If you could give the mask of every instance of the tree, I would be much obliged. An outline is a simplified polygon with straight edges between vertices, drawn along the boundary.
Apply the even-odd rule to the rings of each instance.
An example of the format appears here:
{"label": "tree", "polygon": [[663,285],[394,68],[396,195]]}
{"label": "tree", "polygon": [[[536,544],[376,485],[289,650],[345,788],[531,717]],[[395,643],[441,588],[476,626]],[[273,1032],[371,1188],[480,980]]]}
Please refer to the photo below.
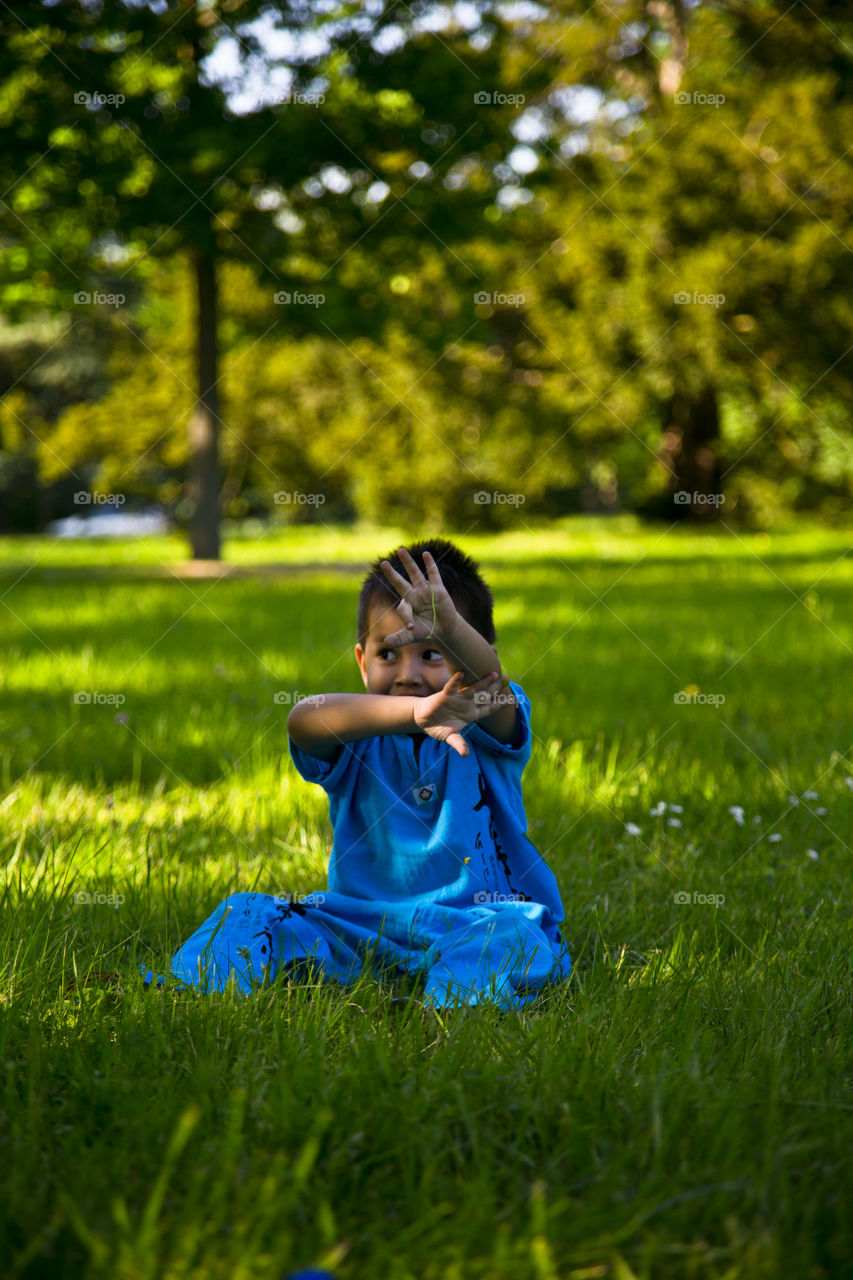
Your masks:
{"label": "tree", "polygon": [[[616,450],[628,440],[647,465],[633,468],[633,500],[653,509],[702,518],[717,516],[722,485],[729,510],[736,500],[748,507],[757,478],[743,463],[752,451],[767,472],[791,478],[793,499],[815,500],[810,474],[818,471],[841,502],[853,485],[852,438],[839,410],[853,392],[853,327],[850,204],[853,182],[848,142],[853,116],[853,24],[834,7],[728,3],[692,5],[646,0],[633,4],[552,5],[552,21],[536,31],[538,42],[559,52],[561,66],[544,96],[528,184],[535,198],[517,211],[513,280],[524,281],[531,300],[524,316],[535,367],[542,372],[542,400],[564,412],[566,422],[549,442],[548,457],[559,461],[570,436],[585,448]],[[616,501],[616,467],[601,474]],[[667,506],[654,502],[668,478]],[[692,499],[672,507],[672,490]]]}
{"label": "tree", "polygon": [[[341,6],[333,22],[328,6],[278,5],[277,12],[293,30],[320,29],[328,36],[326,53],[300,59],[290,103],[238,116],[227,108],[227,85],[205,83],[201,64],[216,40],[235,32],[251,60],[259,57],[260,39],[246,24],[261,11],[257,3],[172,4],[159,10],[105,2],[96,8],[69,1],[49,8],[34,4],[26,9],[36,28],[10,31],[9,54],[20,91],[10,95],[4,123],[30,164],[17,198],[26,211],[26,269],[30,268],[34,238],[67,268],[89,254],[92,267],[107,232],[117,237],[112,258],[190,255],[196,279],[198,326],[198,394],[190,429],[194,500],[193,547],[196,556],[218,556],[218,427],[217,261],[222,256],[257,264],[262,277],[284,286],[328,270],[368,233],[377,270],[384,271],[404,240],[430,235],[444,245],[467,231],[471,196],[480,204],[488,182],[460,197],[442,182],[452,164],[439,155],[421,161],[425,121],[437,124],[426,132],[446,141],[456,132],[445,117],[473,99],[476,71],[466,89],[459,82],[459,57],[448,40],[421,34],[405,40],[390,83],[375,43],[382,32],[412,21],[408,5],[385,6],[367,22],[359,6]],[[301,245],[294,250],[272,216],[315,199],[322,190],[325,208],[309,212]],[[339,300],[327,314],[345,330],[352,317],[346,294],[366,292],[343,271],[335,285]],[[503,132],[506,110],[476,117],[470,127],[483,147]],[[81,119],[66,124],[69,78],[99,87],[79,90]],[[418,163],[432,175],[430,197],[405,198]],[[393,206],[379,237],[373,230],[386,216],[369,197],[378,185],[393,193]],[[304,69],[323,64],[322,103]],[[40,102],[18,113],[26,86],[38,85]],[[358,31],[364,60],[341,50]],[[72,249],[61,249],[63,220],[75,229]],[[68,211],[75,190],[83,196],[83,207]],[[476,55],[487,67],[496,61],[488,49]],[[357,316],[363,330],[379,318]],[[10,208],[11,220],[21,222],[20,211]]]}

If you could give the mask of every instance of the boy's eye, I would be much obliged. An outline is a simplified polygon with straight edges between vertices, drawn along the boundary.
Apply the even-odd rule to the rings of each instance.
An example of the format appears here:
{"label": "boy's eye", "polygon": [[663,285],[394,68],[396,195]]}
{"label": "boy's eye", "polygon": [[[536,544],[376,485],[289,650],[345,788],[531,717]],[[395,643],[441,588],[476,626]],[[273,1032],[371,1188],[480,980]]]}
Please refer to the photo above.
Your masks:
{"label": "boy's eye", "polygon": [[[441,652],[436,649],[429,649],[424,652],[424,657],[430,658],[430,660],[441,659],[443,656]],[[377,653],[380,658],[384,658],[386,654],[391,654],[393,658],[396,654],[396,650],[386,648],[381,650]]]}

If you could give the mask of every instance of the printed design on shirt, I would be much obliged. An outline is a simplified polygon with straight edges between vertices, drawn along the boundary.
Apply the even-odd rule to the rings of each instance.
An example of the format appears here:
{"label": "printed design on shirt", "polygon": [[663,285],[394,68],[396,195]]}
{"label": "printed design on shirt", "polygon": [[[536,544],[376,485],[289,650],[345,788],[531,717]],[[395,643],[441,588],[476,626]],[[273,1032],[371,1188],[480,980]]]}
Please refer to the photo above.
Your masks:
{"label": "printed design on shirt", "polygon": [[[294,900],[289,892],[281,895],[275,895],[273,911],[276,918],[272,923],[281,923],[291,917],[295,913],[305,918],[308,910],[301,902]],[[259,931],[252,935],[253,939],[264,939],[259,949],[262,956],[271,958],[273,954],[273,938],[271,928],[266,926]],[[247,905],[244,909],[244,915],[252,914],[250,909]]]}
{"label": "printed design on shirt", "polygon": [[416,805],[421,806],[429,803],[434,799],[437,792],[437,787],[433,782],[428,784],[420,784],[411,789],[410,793]]}
{"label": "printed design on shirt", "polygon": [[[497,870],[495,860],[495,853],[504,872],[512,897],[522,901],[532,901],[531,897],[513,888],[507,852],[500,843],[497,825],[493,814],[488,804],[484,776],[478,771],[478,782],[480,797],[477,803],[472,806],[473,811],[484,809],[489,816],[488,830],[496,853],[489,852],[489,862],[494,879],[493,883],[497,884]],[[483,852],[482,832],[478,832],[474,842],[474,849]],[[489,870],[484,857],[483,861],[484,881],[490,883]]]}

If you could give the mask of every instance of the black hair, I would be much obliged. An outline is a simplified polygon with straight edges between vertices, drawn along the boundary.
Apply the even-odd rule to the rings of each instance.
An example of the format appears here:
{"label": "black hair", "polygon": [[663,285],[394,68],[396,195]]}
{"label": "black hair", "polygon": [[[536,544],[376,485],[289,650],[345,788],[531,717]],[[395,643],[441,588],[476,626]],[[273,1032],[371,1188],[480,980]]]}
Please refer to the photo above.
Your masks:
{"label": "black hair", "polygon": [[[429,551],[436,563],[443,583],[461,616],[490,644],[494,644],[496,639],[493,617],[493,599],[491,591],[481,576],[478,564],[447,539],[434,538],[404,545],[424,576],[428,576],[422,552]],[[389,555],[380,557],[372,566],[362,585],[359,598],[357,627],[359,644],[364,648],[366,644],[371,606],[375,603],[385,608],[396,608],[402,598],[381,570],[381,561],[386,560],[408,582],[408,573],[395,551]]]}

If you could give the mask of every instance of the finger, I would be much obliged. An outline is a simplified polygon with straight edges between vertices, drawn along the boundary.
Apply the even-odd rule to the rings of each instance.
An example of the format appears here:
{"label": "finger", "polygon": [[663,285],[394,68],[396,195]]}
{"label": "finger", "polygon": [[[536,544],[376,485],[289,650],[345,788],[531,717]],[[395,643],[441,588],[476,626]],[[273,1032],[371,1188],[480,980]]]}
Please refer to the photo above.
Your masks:
{"label": "finger", "polygon": [[393,567],[388,560],[380,561],[380,567],[386,576],[401,596],[405,596],[411,588],[412,583],[403,578]]}
{"label": "finger", "polygon": [[407,632],[414,627],[413,617],[411,606],[405,601],[401,601],[398,605],[396,610],[401,620],[405,625],[405,629],[384,637],[385,642],[395,641],[399,642],[409,639]]}
{"label": "finger", "polygon": [[460,756],[464,757],[470,754],[469,748],[460,734],[453,732],[446,740],[448,745],[455,749]]}
{"label": "finger", "polygon": [[414,586],[427,586],[426,580],[423,576],[422,572],[416,562],[404,546],[398,549],[398,556],[403,562]]}
{"label": "finger", "polygon": [[427,574],[430,582],[434,587],[442,584],[437,564],[431,554],[426,549],[423,553],[424,562],[427,569]]}

